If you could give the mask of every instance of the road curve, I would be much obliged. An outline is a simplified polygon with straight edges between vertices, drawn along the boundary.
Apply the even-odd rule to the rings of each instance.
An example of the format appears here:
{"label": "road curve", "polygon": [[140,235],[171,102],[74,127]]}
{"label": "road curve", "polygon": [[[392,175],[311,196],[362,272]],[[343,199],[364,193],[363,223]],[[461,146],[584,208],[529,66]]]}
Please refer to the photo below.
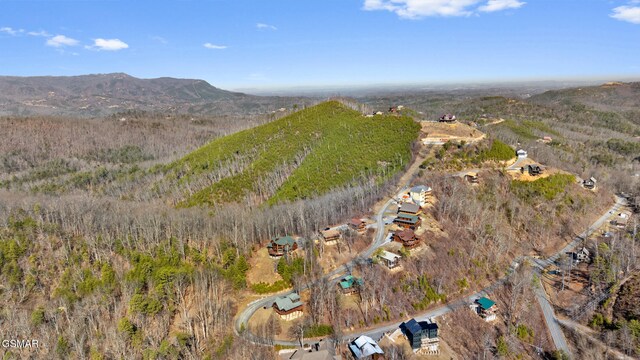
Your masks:
{"label": "road curve", "polygon": [[[244,336],[252,342],[267,345],[299,345],[299,342],[291,341],[273,340],[258,337],[251,333],[247,328],[248,321],[256,311],[263,307],[271,307],[277,297],[289,294],[294,290],[289,290],[280,293],[274,294],[252,302],[237,316],[234,325],[234,330],[238,335],[242,332]],[[385,243],[385,238],[386,232],[383,219],[385,213],[394,201],[393,199],[389,199],[375,216],[376,224],[376,232],[374,240],[368,248],[359,254],[360,256],[369,257],[381,246]],[[335,281],[334,276],[341,275],[347,273],[349,267],[354,265],[354,260],[337,268],[323,276],[322,279],[326,279],[331,281]],[[307,289],[315,283],[308,283],[301,288],[301,290]],[[404,191],[408,187],[404,186],[400,191]]]}

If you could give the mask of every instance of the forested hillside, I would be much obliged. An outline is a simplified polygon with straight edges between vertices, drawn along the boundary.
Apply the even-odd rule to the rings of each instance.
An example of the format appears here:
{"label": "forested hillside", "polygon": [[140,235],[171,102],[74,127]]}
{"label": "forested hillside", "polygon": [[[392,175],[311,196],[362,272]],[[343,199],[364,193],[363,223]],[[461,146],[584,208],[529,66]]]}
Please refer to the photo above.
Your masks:
{"label": "forested hillside", "polygon": [[335,101],[330,101],[301,111],[273,122],[223,138],[217,139],[169,166],[169,175],[183,187],[188,183],[188,194],[183,204],[188,206],[246,200],[250,203],[258,204],[266,201],[272,204],[281,201],[311,198],[324,194],[333,189],[377,179],[382,182],[406,166],[411,158],[411,145],[418,135],[419,125],[408,117],[382,116],[367,118]]}

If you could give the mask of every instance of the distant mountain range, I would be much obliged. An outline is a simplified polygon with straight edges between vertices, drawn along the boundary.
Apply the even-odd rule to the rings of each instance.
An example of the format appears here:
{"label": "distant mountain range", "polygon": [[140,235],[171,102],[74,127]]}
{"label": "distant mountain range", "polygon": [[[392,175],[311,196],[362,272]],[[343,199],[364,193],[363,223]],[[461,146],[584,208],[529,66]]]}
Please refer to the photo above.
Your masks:
{"label": "distant mountain range", "polygon": [[20,77],[0,76],[0,115],[50,115],[96,117],[132,110],[155,112],[204,114],[250,114],[263,113],[312,102],[308,99],[299,97],[278,97],[256,96],[219,89],[202,80],[169,78],[143,79],[136,78],[123,73],[114,73],[63,77],[44,76],[40,77]]}

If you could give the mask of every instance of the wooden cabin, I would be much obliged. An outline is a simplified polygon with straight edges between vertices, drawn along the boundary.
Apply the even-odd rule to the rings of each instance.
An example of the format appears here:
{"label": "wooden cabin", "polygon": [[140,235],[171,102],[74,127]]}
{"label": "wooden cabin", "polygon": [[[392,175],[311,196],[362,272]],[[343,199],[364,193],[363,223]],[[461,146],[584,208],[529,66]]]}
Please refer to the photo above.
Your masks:
{"label": "wooden cabin", "polygon": [[421,213],[423,211],[422,210],[419,205],[412,203],[411,203],[406,202],[402,203],[398,210],[399,215],[401,213],[413,215],[417,215]]}
{"label": "wooden cabin", "polygon": [[341,237],[341,234],[339,230],[335,229],[331,229],[327,228],[327,229],[320,231],[320,233],[321,237],[324,242],[325,245],[335,245]]}
{"label": "wooden cabin", "polygon": [[276,237],[272,238],[271,242],[267,246],[268,252],[271,257],[275,258],[283,256],[291,252],[295,251],[298,247],[297,242],[290,236],[286,236],[282,237]]}
{"label": "wooden cabin", "polygon": [[357,218],[353,218],[348,224],[350,228],[359,232],[364,232],[366,229],[366,222],[361,219]]}
{"label": "wooden cabin", "polygon": [[343,294],[348,295],[359,292],[361,287],[364,283],[362,279],[354,277],[353,275],[348,275],[342,278],[338,284],[338,286]]}
{"label": "wooden cabin", "polygon": [[304,305],[300,297],[297,293],[292,293],[285,296],[277,297],[275,301],[272,306],[275,312],[284,320],[289,321],[297,318],[303,315],[303,307]]}
{"label": "wooden cabin", "polygon": [[487,322],[490,322],[495,320],[497,316],[496,313],[497,307],[495,302],[485,297],[480,298],[475,300],[475,302],[469,307],[473,310],[481,317]]}
{"label": "wooden cabin", "polygon": [[403,213],[399,213],[393,222],[399,226],[405,228],[413,229],[414,230],[420,226],[421,224],[421,220],[419,216]]}
{"label": "wooden cabin", "polygon": [[393,239],[394,241],[402,243],[403,246],[410,249],[414,248],[419,245],[421,241],[417,237],[413,229],[406,228],[393,234]]}

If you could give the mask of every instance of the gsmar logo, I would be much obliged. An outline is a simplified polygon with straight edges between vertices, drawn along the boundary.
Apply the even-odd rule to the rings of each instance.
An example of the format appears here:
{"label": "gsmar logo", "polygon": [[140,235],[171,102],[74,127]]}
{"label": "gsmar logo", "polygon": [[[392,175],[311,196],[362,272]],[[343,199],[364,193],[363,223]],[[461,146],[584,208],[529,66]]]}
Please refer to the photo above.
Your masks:
{"label": "gsmar logo", "polygon": [[17,349],[26,348],[38,348],[39,346],[39,341],[35,339],[4,339],[1,343],[3,348],[19,348]]}

